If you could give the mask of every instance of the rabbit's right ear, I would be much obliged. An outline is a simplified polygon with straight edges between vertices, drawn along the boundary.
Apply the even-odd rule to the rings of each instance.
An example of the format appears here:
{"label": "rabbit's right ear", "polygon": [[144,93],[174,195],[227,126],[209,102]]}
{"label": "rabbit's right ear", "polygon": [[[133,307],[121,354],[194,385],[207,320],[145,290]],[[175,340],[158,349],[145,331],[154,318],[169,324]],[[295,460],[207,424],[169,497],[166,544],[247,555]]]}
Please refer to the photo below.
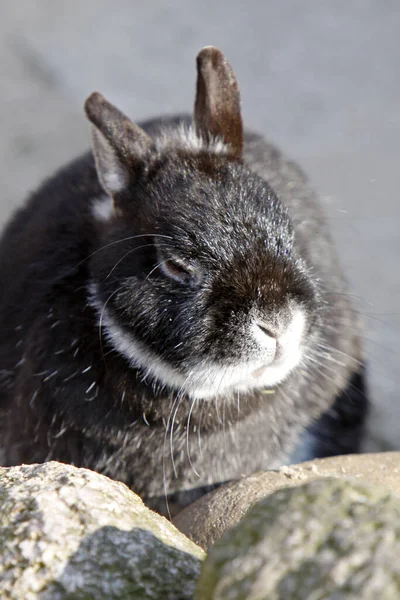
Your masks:
{"label": "rabbit's right ear", "polygon": [[197,84],[194,114],[194,121],[197,134],[208,141],[211,136],[221,138],[229,147],[232,155],[237,159],[241,158],[243,146],[243,128],[240,107],[240,96],[237,82],[231,67],[220,50],[211,46],[202,49],[197,56]]}
{"label": "rabbit's right ear", "polygon": [[94,92],[87,99],[84,106],[85,112],[92,125],[92,147],[99,179],[106,193],[112,196],[127,187],[143,165],[145,157],[153,143],[151,138],[144,131],[104,98],[100,93]]}

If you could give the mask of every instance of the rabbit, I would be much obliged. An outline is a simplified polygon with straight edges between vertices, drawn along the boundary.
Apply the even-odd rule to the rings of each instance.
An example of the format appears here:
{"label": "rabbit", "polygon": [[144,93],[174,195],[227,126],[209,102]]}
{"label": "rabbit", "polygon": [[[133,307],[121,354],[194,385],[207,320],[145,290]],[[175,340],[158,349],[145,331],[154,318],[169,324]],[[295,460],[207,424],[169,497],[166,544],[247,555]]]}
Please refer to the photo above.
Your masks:
{"label": "rabbit", "polygon": [[5,466],[54,460],[92,469],[127,484],[150,506],[165,514],[168,498],[175,512],[213,487],[257,470],[275,469],[293,460],[361,451],[368,409],[361,327],[352,305],[320,204],[303,171],[260,135],[242,130],[239,89],[231,67],[219,49],[205,46],[197,55],[197,84],[193,119],[185,116],[159,118],[137,125],[96,91],[87,98],[84,108],[91,127],[92,150],[49,178],[7,224],[0,241],[0,463]]}

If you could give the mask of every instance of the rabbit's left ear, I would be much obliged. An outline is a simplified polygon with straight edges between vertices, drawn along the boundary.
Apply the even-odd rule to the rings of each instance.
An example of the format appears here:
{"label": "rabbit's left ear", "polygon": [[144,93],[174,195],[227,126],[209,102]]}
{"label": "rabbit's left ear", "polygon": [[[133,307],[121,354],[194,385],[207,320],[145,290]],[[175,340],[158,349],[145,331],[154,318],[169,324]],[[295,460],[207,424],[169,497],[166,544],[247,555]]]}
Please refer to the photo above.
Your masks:
{"label": "rabbit's left ear", "polygon": [[243,129],[240,108],[240,95],[236,79],[230,66],[221,51],[216,48],[210,46],[202,49],[197,56],[197,86],[194,113],[194,121],[197,133],[204,139],[209,140],[210,136],[219,137],[229,146],[232,155],[236,158],[240,159],[242,155],[243,143]]}
{"label": "rabbit's left ear", "polygon": [[99,179],[106,193],[112,196],[126,188],[137,176],[145,161],[145,157],[153,143],[151,138],[144,131],[104,98],[100,93],[94,92],[87,99],[84,106],[86,114],[92,125],[92,146]]}

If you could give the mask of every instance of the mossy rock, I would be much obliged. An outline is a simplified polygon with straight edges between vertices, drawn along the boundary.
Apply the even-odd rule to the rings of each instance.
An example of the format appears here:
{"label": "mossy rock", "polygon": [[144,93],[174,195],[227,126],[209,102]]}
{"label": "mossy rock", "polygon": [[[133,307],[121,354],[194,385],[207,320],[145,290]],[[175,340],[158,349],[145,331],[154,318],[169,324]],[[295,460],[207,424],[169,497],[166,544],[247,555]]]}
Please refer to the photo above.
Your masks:
{"label": "mossy rock", "polygon": [[64,599],[85,600],[106,599],[165,600],[188,600],[193,598],[194,590],[204,552],[174,528],[167,520],[146,508],[140,498],[122,484],[85,469],[50,462],[44,465],[25,466],[0,469],[0,597],[15,600],[59,600]]}
{"label": "mossy rock", "polygon": [[221,538],[211,549],[203,566],[197,589],[196,600],[361,600],[399,600],[400,593],[400,498],[383,489],[368,487],[344,480],[324,479],[295,488],[280,490],[252,507],[240,523]]}

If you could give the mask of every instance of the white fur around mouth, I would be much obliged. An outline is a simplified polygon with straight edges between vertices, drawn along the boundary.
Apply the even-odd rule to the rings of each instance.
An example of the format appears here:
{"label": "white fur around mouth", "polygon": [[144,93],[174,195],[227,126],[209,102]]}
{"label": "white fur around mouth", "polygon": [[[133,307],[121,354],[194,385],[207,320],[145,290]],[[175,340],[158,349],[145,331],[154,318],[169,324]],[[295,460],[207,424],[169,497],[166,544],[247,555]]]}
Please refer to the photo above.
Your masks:
{"label": "white fur around mouth", "polygon": [[305,319],[304,312],[297,308],[293,315],[292,322],[287,331],[281,338],[284,350],[280,358],[266,364],[265,360],[251,361],[237,365],[224,366],[216,363],[204,362],[198,365],[187,373],[183,373],[173,368],[165,361],[149,350],[131,334],[121,328],[107,309],[99,302],[96,284],[90,284],[89,289],[89,302],[95,309],[101,321],[102,330],[114,349],[127,359],[132,367],[141,369],[145,375],[160,382],[161,384],[186,393],[193,399],[205,399],[237,392],[248,392],[255,389],[271,388],[284,380],[298,365],[302,359],[301,340],[305,326]]}

